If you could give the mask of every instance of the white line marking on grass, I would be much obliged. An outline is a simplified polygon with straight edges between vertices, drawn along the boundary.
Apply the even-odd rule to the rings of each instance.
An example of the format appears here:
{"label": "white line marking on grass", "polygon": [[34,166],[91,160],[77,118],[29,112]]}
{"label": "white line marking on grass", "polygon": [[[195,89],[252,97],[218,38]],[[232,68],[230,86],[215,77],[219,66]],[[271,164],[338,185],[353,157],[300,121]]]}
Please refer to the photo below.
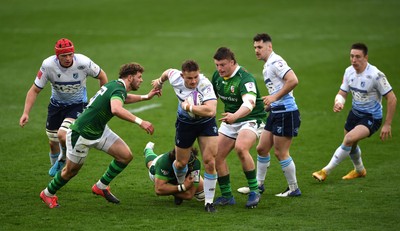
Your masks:
{"label": "white line marking on grass", "polygon": [[144,111],[151,109],[156,108],[161,106],[161,104],[152,104],[144,106],[134,109],[133,109],[128,110],[132,113],[136,113]]}

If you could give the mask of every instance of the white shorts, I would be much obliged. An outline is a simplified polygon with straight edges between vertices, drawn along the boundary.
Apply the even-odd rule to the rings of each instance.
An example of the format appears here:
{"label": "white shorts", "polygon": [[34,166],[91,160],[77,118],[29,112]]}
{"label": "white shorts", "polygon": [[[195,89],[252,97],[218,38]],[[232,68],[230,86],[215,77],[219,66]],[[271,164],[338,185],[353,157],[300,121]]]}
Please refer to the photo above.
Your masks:
{"label": "white shorts", "polygon": [[247,121],[230,124],[228,124],[224,122],[222,122],[218,131],[222,134],[233,139],[236,139],[240,131],[246,129],[253,131],[256,135],[258,139],[259,138],[262,132],[265,125],[264,123],[259,124],[258,125],[256,120],[251,120]]}
{"label": "white shorts", "polygon": [[89,149],[93,147],[104,152],[108,152],[109,148],[114,144],[116,140],[121,138],[115,133],[107,126],[106,126],[102,135],[99,139],[93,140],[86,139],[80,135],[73,147],[71,137],[72,133],[72,129],[68,129],[67,134],[66,141],[67,153],[66,155],[68,159],[77,164],[83,164],[89,151]]}

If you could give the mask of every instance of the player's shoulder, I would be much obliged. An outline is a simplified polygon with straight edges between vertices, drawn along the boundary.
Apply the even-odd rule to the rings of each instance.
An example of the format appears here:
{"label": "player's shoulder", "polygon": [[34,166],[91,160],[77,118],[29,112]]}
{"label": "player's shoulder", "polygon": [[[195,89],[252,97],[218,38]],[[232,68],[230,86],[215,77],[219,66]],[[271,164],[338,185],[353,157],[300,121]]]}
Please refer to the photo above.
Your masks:
{"label": "player's shoulder", "polygon": [[44,68],[53,66],[57,65],[58,61],[57,56],[55,55],[53,55],[43,60],[42,64],[42,68],[43,66]]}
{"label": "player's shoulder", "polygon": [[237,71],[236,75],[239,75],[241,77],[242,81],[248,82],[249,81],[255,81],[255,78],[253,74],[247,71],[247,69],[241,66],[240,65],[240,69]]}
{"label": "player's shoulder", "polygon": [[88,65],[90,64],[92,60],[88,57],[82,54],[76,53],[74,55],[74,60],[77,64],[82,65]]}

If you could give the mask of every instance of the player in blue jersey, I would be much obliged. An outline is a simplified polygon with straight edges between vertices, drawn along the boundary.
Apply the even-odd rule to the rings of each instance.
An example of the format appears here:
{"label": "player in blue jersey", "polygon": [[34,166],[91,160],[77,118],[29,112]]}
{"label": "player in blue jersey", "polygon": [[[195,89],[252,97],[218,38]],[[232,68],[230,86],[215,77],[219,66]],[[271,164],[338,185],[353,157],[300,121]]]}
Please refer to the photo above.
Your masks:
{"label": "player in blue jersey", "polygon": [[395,112],[397,100],[392,88],[383,72],[376,67],[368,63],[368,49],[366,45],[362,43],[356,43],[351,46],[350,53],[350,59],[351,65],[345,71],[342,83],[340,89],[335,98],[333,112],[340,112],[344,108],[345,100],[350,92],[352,96],[352,107],[348,115],[344,128],[344,138],[342,144],[337,148],[328,164],[321,170],[313,173],[312,176],[319,181],[324,181],[334,168],[340,164],[345,159],[350,156],[355,168],[341,178],[347,180],[366,176],[366,170],[363,164],[361,156],[361,150],[358,144],[359,141],[369,137],[377,131],[378,131],[382,123],[383,116],[381,100],[383,96],[387,101],[387,106],[386,117],[380,133],[380,139],[383,141],[391,136],[391,125]]}
{"label": "player in blue jersey", "polygon": [[288,185],[287,189],[275,196],[286,197],[300,196],[301,192],[298,186],[296,174],[296,169],[294,161],[289,152],[290,147],[292,143],[292,138],[297,136],[301,121],[300,114],[293,95],[293,91],[298,83],[298,79],[295,73],[288,65],[284,59],[273,51],[271,37],[267,34],[256,34],[253,39],[255,52],[257,59],[265,62],[263,71],[264,81],[270,95],[263,97],[264,104],[270,112],[266,121],[266,125],[261,135],[257,148],[258,155],[257,160],[257,176],[260,192],[265,191],[264,182],[268,168],[270,164],[270,151],[274,146],[274,153],[280,164],[287,181]]}
{"label": "player in blue jersey", "polygon": [[98,80],[101,87],[108,82],[106,73],[95,63],[87,57],[81,54],[76,54],[72,41],[62,37],[55,45],[55,54],[44,60],[33,84],[27,93],[25,103],[24,111],[20,119],[20,126],[23,127],[29,122],[29,114],[35,102],[38,95],[49,81],[51,85],[52,91],[48,108],[48,113],[46,125],[46,133],[49,139],[50,150],[49,154],[52,167],[49,171],[49,176],[54,176],[58,170],[62,168],[65,162],[65,149],[66,132],[69,127],[77,117],[83,110],[87,104],[87,100],[86,81],[88,76],[91,76]]}
{"label": "player in blue jersey", "polygon": [[[217,151],[218,130],[215,117],[217,105],[217,100],[211,83],[204,75],[200,73],[199,65],[194,60],[186,60],[181,67],[181,71],[176,69],[168,69],[157,79],[153,80],[152,84],[155,89],[161,89],[163,83],[168,81],[174,89],[176,95],[178,99],[178,107],[176,125],[175,147],[176,153],[176,159],[173,163],[173,168],[179,184],[183,184],[188,170],[187,165],[194,142],[198,140],[199,145],[205,169],[204,177],[205,209],[208,212],[216,212],[213,203],[217,178],[217,174],[215,166],[215,159]],[[199,92],[202,96],[202,105],[193,105],[188,102],[187,97],[194,91]],[[191,116],[189,112],[195,116]]]}

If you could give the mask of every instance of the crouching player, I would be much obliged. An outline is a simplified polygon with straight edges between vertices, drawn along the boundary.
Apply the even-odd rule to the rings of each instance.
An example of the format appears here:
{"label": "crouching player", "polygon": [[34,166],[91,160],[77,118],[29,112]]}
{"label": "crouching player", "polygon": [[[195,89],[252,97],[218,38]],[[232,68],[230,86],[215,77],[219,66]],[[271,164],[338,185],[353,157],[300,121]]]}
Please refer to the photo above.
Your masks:
{"label": "crouching player", "polygon": [[155,193],[160,196],[174,195],[174,204],[179,205],[185,200],[190,200],[194,197],[199,201],[204,201],[205,196],[203,186],[203,180],[200,174],[201,165],[199,160],[197,159],[198,149],[191,149],[190,158],[188,164],[188,172],[183,184],[178,184],[176,178],[172,165],[175,159],[175,149],[160,155],[155,154],[153,150],[154,148],[154,143],[148,142],[144,150],[145,162],[146,166],[149,170],[149,177],[154,183],[154,187]]}

